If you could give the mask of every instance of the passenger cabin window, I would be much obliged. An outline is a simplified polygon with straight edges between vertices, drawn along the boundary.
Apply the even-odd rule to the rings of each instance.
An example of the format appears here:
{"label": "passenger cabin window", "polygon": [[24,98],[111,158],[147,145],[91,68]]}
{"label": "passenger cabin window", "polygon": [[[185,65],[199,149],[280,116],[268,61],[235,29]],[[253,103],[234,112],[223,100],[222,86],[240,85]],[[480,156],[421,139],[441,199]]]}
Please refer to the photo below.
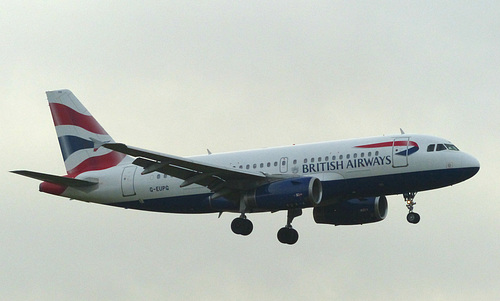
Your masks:
{"label": "passenger cabin window", "polygon": [[427,148],[427,152],[433,152],[435,147],[435,144],[430,144]]}
{"label": "passenger cabin window", "polygon": [[444,144],[437,144],[436,151],[442,151],[447,149]]}

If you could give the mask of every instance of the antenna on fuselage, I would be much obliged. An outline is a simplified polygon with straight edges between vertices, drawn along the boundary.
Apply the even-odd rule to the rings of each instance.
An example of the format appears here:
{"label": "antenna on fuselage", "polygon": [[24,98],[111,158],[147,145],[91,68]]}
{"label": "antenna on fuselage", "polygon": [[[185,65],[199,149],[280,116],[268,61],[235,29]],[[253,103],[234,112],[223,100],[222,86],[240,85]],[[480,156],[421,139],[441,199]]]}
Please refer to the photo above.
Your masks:
{"label": "antenna on fuselage", "polygon": [[405,133],[401,127],[400,130],[400,131],[402,135],[405,134]]}

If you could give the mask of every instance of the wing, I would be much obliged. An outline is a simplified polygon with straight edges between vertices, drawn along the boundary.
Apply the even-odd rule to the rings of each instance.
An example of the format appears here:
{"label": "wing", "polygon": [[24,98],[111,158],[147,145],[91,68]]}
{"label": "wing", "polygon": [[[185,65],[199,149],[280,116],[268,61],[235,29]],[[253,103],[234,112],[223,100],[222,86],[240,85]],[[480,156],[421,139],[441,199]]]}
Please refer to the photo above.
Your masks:
{"label": "wing", "polygon": [[272,176],[267,174],[238,170],[185,158],[150,151],[125,145],[120,143],[109,143],[102,145],[109,149],[135,157],[133,164],[144,168],[143,174],[147,174],[153,172],[159,172],[185,180],[180,186],[185,187],[192,184],[197,184],[208,188],[215,194],[211,197],[213,199],[223,196],[239,201],[239,195],[243,191],[255,188],[264,184],[284,178],[281,176]]}

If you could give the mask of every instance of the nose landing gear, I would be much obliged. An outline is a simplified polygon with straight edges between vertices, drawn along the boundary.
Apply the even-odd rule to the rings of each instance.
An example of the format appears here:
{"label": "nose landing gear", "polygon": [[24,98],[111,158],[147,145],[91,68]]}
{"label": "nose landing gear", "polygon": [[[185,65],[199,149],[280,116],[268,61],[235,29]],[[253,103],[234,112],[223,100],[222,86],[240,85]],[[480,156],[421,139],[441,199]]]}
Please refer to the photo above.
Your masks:
{"label": "nose landing gear", "polygon": [[415,195],[416,197],[417,192],[409,192],[403,194],[406,204],[407,209],[408,207],[409,212],[407,216],[407,220],[409,223],[416,224],[420,221],[420,216],[417,212],[413,212],[414,206],[416,203],[414,201]]}

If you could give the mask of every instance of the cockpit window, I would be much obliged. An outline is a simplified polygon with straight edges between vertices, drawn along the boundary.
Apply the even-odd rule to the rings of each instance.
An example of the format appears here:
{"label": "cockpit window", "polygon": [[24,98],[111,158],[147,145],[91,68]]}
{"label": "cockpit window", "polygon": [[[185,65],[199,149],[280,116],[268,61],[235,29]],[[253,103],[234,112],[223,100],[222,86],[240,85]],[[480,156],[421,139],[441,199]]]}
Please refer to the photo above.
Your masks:
{"label": "cockpit window", "polygon": [[459,150],[455,145],[451,144],[445,144],[446,147],[450,150],[455,151],[459,151]]}
{"label": "cockpit window", "polygon": [[429,144],[427,148],[427,152],[439,151],[448,150],[455,151],[459,151],[459,150],[455,145],[451,144]]}
{"label": "cockpit window", "polygon": [[437,144],[436,151],[442,151],[447,149],[444,144]]}

